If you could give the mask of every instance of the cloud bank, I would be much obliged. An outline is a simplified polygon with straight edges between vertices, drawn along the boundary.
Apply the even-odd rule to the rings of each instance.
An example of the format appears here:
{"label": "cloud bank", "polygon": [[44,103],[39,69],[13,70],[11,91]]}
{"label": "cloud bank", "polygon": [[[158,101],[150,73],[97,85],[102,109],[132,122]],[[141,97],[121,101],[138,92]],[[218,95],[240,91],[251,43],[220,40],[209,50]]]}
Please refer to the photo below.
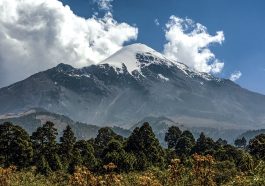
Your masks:
{"label": "cloud bank", "polygon": [[164,46],[164,53],[168,58],[184,63],[190,67],[198,71],[216,74],[221,72],[224,66],[224,63],[217,59],[214,54],[209,48],[211,44],[217,43],[218,44],[222,44],[224,40],[224,35],[222,31],[218,31],[215,35],[211,35],[207,32],[207,28],[199,23],[195,23],[190,19],[183,19],[175,16],[171,16],[168,23],[166,24],[165,35],[167,42]]}
{"label": "cloud bank", "polygon": [[32,74],[45,69],[50,68],[60,63],[66,63],[78,67],[88,65],[99,62],[117,51],[123,46],[125,42],[136,39],[138,34],[138,29],[125,23],[119,23],[113,18],[111,13],[107,13],[103,18],[98,18],[94,17],[87,19],[82,18],[74,14],[68,6],[64,6],[59,0],[0,0],[0,87],[5,86],[16,81],[23,79]]}
{"label": "cloud bank", "polygon": [[243,75],[242,74],[240,71],[236,71],[231,74],[229,79],[232,81],[237,81],[239,79],[241,79],[239,78]]}

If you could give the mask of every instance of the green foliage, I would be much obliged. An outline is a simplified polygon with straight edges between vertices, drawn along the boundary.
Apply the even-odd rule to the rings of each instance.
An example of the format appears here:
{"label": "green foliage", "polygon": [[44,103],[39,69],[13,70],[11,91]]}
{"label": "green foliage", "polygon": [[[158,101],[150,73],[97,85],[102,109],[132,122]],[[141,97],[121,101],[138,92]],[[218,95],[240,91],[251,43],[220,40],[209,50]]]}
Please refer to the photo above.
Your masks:
{"label": "green foliage", "polygon": [[150,165],[163,166],[164,160],[164,152],[158,140],[153,132],[151,127],[150,127],[149,123],[145,122],[140,128],[135,128],[133,132],[129,138],[128,137],[126,148],[125,148],[127,152],[132,153],[137,157],[137,166],[136,164],[137,169],[142,170],[143,170],[150,166]]}
{"label": "green foliage", "polygon": [[175,126],[173,126],[169,127],[169,128],[165,135],[165,141],[167,142],[168,146],[168,148],[174,148],[176,145],[178,140],[182,133],[182,132],[179,128]]}
{"label": "green foliage", "polygon": [[63,162],[65,168],[68,169],[69,163],[73,161],[74,155],[73,150],[74,152],[74,146],[76,142],[76,138],[69,124],[63,132],[63,136],[60,138],[60,142],[59,153],[62,158],[62,162]]}
{"label": "green foliage", "polygon": [[195,139],[193,135],[190,131],[186,130],[184,131],[183,132],[181,136],[182,137],[188,138],[191,142],[191,143],[195,144]]}
{"label": "green foliage", "polygon": [[11,165],[15,165],[20,168],[26,167],[30,164],[33,153],[32,145],[30,141],[30,137],[29,136],[25,130],[18,126],[15,126],[10,123],[7,122],[1,125],[0,126],[0,165],[6,167]]}
{"label": "green foliage", "polygon": [[113,163],[118,166],[117,167],[119,171],[128,171],[133,170],[134,166],[136,162],[136,159],[133,153],[128,153],[124,150],[123,146],[120,141],[114,139],[109,142],[107,147],[103,152],[103,161],[104,165],[111,163]]}
{"label": "green foliage", "polygon": [[240,138],[236,139],[234,143],[235,145],[235,146],[243,148],[247,147],[246,146],[246,141],[245,137]]}
{"label": "green foliage", "polygon": [[220,147],[223,146],[227,145],[229,143],[227,141],[220,138],[216,141],[216,145]]}
{"label": "green foliage", "polygon": [[199,138],[198,138],[194,147],[192,151],[194,152],[192,153],[196,153],[204,155],[209,154],[214,154],[214,152],[216,149],[216,145],[214,141],[210,138],[205,136],[204,133],[201,133]]}
{"label": "green foliage", "polygon": [[265,129],[259,129],[257,130],[249,130],[241,134],[238,138],[240,138],[245,137],[248,142],[249,140],[254,138],[260,134],[265,133]]}
{"label": "green foliage", "polygon": [[108,127],[104,127],[104,128],[99,129],[98,134],[95,139],[93,145],[94,143],[94,148],[96,153],[96,157],[101,157],[104,150],[107,146],[109,141],[113,140],[113,139],[117,140],[121,142],[123,142],[123,137],[119,135],[116,134],[112,129]]}
{"label": "green foliage", "polygon": [[238,168],[240,170],[244,172],[245,171],[249,171],[253,170],[254,165],[254,161],[252,157],[248,152],[241,150],[239,150],[236,157],[234,158],[236,163],[236,165]]}
{"label": "green foliage", "polygon": [[75,157],[72,163],[73,168],[74,167],[80,165],[86,166],[88,169],[92,170],[96,167],[97,163],[97,161],[94,155],[94,149],[92,145],[86,141],[84,140],[79,140],[81,141],[77,141],[74,146],[74,155]]}
{"label": "green foliage", "polygon": [[56,128],[54,128],[54,124],[51,122],[47,122],[41,127],[37,128],[37,131],[32,133],[31,139],[33,144],[35,155],[46,154],[50,153],[51,152],[57,151],[57,148],[56,137],[58,133]]}
{"label": "green foliage", "polygon": [[191,154],[192,148],[193,148],[195,144],[195,140],[192,134],[188,131],[184,131],[178,140],[176,146],[175,145],[175,149],[177,156],[178,156],[183,160],[190,156]]}
{"label": "green foliage", "polygon": [[[34,151],[34,156],[33,163],[35,163],[36,164],[39,171],[47,175],[47,171],[51,170],[53,171],[60,170],[62,167],[59,156],[58,155],[58,146],[56,141],[56,137],[58,133],[56,128],[54,128],[54,123],[50,122],[46,122],[43,126],[38,128],[36,132],[33,132],[32,136],[31,137],[32,142]],[[41,159],[39,158],[42,157]]]}
{"label": "green foliage", "polygon": [[247,171],[252,170],[253,166],[253,160],[250,154],[242,149],[238,149],[230,145],[226,145],[228,146],[225,146],[224,156],[222,160],[228,160],[235,163],[236,166],[239,170],[243,171]]}
{"label": "green foliage", "polygon": [[38,173],[34,167],[30,167],[32,168],[25,169],[18,171],[9,172],[8,181],[10,184],[1,185],[1,179],[0,181],[0,185],[3,186],[69,186],[68,182],[70,176],[65,173],[61,172],[52,172],[48,175],[44,175],[38,174]]}
{"label": "green foliage", "polygon": [[[0,185],[31,185],[85,185],[124,185],[128,186],[147,185],[161,186],[190,185],[250,185],[257,186],[265,184],[265,172],[264,153],[265,135],[260,135],[251,140],[248,147],[248,151],[244,148],[244,143],[237,144],[240,148],[230,145],[224,139],[218,139],[215,143],[211,138],[207,137],[202,133],[196,142],[191,132],[187,131],[182,132],[176,127],[170,127],[166,135],[165,139],[168,143],[168,149],[163,149],[159,143],[148,123],[144,123],[141,127],[137,127],[127,139],[125,139],[115,133],[109,128],[104,128],[100,129],[95,139],[77,141],[73,131],[68,125],[64,131],[59,143],[57,140],[57,131],[54,127],[54,123],[48,122],[34,132],[31,137],[21,128],[8,123],[0,125]],[[19,171],[16,171],[16,167],[10,165],[16,165]],[[32,164],[32,169],[28,168]]]}
{"label": "green foliage", "polygon": [[237,170],[235,164],[232,162],[227,160],[225,161],[221,161],[216,163],[215,165],[216,171],[215,180],[217,184],[218,185],[222,185],[228,182],[236,176],[238,171]]}
{"label": "green foliage", "polygon": [[265,134],[261,134],[255,137],[255,138],[250,140],[248,147],[250,153],[254,156],[259,159],[265,160]]}
{"label": "green foliage", "polygon": [[45,175],[47,175],[52,171],[46,158],[43,154],[42,156],[38,157],[40,158],[36,160],[35,164],[37,168],[37,171]]}

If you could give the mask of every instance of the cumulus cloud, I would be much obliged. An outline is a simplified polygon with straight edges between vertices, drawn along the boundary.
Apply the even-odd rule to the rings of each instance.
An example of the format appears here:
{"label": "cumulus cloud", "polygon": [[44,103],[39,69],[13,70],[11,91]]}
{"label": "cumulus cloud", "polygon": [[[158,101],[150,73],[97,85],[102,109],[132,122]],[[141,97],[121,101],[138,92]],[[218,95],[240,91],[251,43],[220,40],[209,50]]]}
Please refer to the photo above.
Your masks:
{"label": "cumulus cloud", "polygon": [[107,11],[110,11],[112,8],[112,4],[110,4],[114,1],[112,0],[94,0],[94,2],[98,4],[99,8],[99,9]]}
{"label": "cumulus cloud", "polygon": [[224,66],[224,63],[217,59],[213,52],[209,49],[210,45],[215,43],[220,44],[225,40],[224,35],[222,31],[218,31],[215,35],[211,35],[207,32],[207,28],[199,23],[195,23],[190,19],[183,19],[175,16],[171,16],[168,23],[166,24],[165,35],[167,42],[164,46],[164,54],[169,58],[173,60],[179,61],[185,64],[198,71],[216,74],[221,72]]}
{"label": "cumulus cloud", "polygon": [[237,81],[242,75],[243,74],[239,71],[236,71],[231,74],[229,79],[232,81]]}
{"label": "cumulus cloud", "polygon": [[103,18],[92,17],[87,19],[75,15],[68,6],[64,6],[59,0],[0,0],[0,87],[4,86],[27,77],[32,74],[37,72],[55,66],[60,62],[70,64],[76,67],[80,67],[99,62],[112,54],[121,48],[126,41],[137,39],[138,29],[125,23],[119,23],[113,18],[111,13],[107,13]]}

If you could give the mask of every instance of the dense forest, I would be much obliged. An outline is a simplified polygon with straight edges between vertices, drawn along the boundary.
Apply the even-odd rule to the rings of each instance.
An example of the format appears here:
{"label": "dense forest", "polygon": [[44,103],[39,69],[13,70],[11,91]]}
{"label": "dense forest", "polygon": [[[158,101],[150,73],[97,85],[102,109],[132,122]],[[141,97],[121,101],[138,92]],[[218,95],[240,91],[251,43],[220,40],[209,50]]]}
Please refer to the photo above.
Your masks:
{"label": "dense forest", "polygon": [[39,185],[62,185],[85,186],[98,186],[103,185],[110,186],[114,185],[167,186],[197,185],[202,186],[227,185],[246,185],[261,186],[265,185],[265,134],[261,134],[251,139],[248,143],[244,137],[235,140],[234,145],[228,144],[226,140],[222,139],[215,141],[201,133],[198,139],[195,139],[193,135],[190,131],[181,131],[178,127],[174,126],[169,127],[165,137],[167,148],[163,148],[156,137],[148,122],[142,124],[144,125],[135,128],[127,139],[115,133],[112,129],[107,127],[99,129],[96,137],[88,140],[77,140],[71,127],[67,126],[60,137],[53,122],[47,122],[30,135],[22,128],[11,123],[6,122],[0,125],[0,186],[16,185],[18,186]]}

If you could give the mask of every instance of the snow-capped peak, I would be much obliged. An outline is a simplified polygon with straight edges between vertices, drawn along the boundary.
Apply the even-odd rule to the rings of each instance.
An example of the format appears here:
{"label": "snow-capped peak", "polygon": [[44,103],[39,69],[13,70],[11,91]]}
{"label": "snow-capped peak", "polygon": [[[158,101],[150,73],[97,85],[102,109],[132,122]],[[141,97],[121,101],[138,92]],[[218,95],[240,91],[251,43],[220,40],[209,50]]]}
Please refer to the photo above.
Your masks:
{"label": "snow-capped peak", "polygon": [[119,72],[123,71],[123,66],[124,64],[131,75],[133,71],[137,71],[141,74],[143,75],[141,71],[142,68],[145,67],[149,66],[151,64],[161,64],[169,66],[174,66],[176,67],[188,76],[192,78],[195,76],[199,76],[206,80],[216,79],[210,74],[204,73],[202,73],[190,68],[184,64],[179,62],[170,60],[165,57],[164,55],[145,45],[140,43],[135,43],[137,44],[132,44],[124,47],[105,60],[99,63],[99,65],[107,64],[112,66],[112,67],[116,68],[117,72]]}
{"label": "snow-capped peak", "polygon": [[[130,45],[126,46],[121,49],[108,58],[98,64],[99,68],[105,68],[107,64],[111,66],[116,70],[117,74],[123,74],[125,69],[124,64],[129,73],[135,77],[139,77],[139,74],[145,77],[144,72],[143,74],[141,70],[153,64],[158,65],[165,65],[169,67],[175,67],[182,71],[187,77],[193,78],[198,76],[206,80],[210,80],[214,79],[219,80],[210,74],[195,71],[195,70],[190,68],[184,64],[179,62],[167,59],[164,55],[143,44],[137,43]],[[87,68],[75,69],[69,65],[63,64],[59,64],[56,68],[59,72],[64,72],[68,75],[73,77],[82,78],[84,77],[91,78],[91,75],[84,69]],[[159,74],[157,74],[159,78],[165,80],[169,79]],[[132,73],[136,71],[138,73]]]}
{"label": "snow-capped peak", "polygon": [[129,45],[124,47],[111,56],[100,63],[101,64],[108,64],[117,68],[118,68],[122,69],[123,63],[127,68],[128,72],[132,74],[132,72],[136,70],[140,72],[141,70],[141,61],[141,57],[144,57],[145,62],[147,61],[150,63],[157,63],[161,62],[161,60],[167,61],[165,57],[161,54],[153,49],[143,44],[137,43],[135,44]]}

